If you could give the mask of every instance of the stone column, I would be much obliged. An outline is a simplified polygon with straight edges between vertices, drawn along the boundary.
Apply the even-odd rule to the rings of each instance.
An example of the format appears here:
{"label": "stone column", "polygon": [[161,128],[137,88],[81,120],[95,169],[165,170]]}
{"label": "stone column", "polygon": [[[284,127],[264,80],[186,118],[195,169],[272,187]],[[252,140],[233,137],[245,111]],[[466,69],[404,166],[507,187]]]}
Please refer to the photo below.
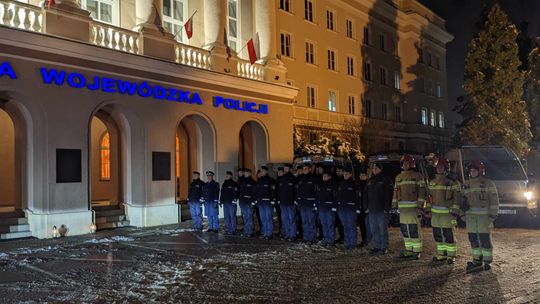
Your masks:
{"label": "stone column", "polygon": [[210,50],[211,54],[212,70],[220,72],[229,73],[235,75],[237,74],[237,63],[238,59],[235,52],[231,50],[231,56],[228,55],[226,46],[224,42],[224,37],[227,25],[227,0],[204,0],[204,43],[203,48]]}
{"label": "stone column", "polygon": [[136,0],[135,10],[136,16],[136,26],[134,30],[140,32],[139,43],[139,48],[141,53],[145,55],[171,61],[175,61],[175,46],[176,42],[173,34],[166,32],[162,26],[162,15],[161,0]]}
{"label": "stone column", "polygon": [[276,2],[273,0],[254,0],[255,22],[255,31],[259,34],[260,50],[260,56],[264,63],[265,72],[265,80],[283,83],[286,83],[286,73],[287,71],[283,63],[277,58],[276,43]]}
{"label": "stone column", "polygon": [[91,20],[89,12],[80,8],[76,0],[58,0],[55,5],[49,8],[46,4],[44,11],[44,18],[43,22],[44,26],[43,30],[45,33],[69,38],[85,42],[89,42],[90,38],[90,28],[89,24]]}

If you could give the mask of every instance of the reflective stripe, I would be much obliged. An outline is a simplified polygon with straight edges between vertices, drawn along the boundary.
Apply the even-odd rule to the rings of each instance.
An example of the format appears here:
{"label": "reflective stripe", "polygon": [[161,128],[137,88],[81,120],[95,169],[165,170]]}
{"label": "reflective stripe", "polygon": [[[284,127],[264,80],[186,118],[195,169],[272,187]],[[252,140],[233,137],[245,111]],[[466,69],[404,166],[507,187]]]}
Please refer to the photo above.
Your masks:
{"label": "reflective stripe", "polygon": [[268,198],[263,198],[260,200],[265,201],[270,201],[270,199]]}
{"label": "reflective stripe", "polygon": [[306,200],[315,200],[315,198],[306,198]]}
{"label": "reflective stripe", "polygon": [[253,197],[249,196],[244,195],[243,198],[251,198]]}
{"label": "reflective stripe", "polygon": [[355,203],[346,203],[344,204],[351,205],[358,205]]}
{"label": "reflective stripe", "polygon": [[431,190],[448,190],[451,188],[448,186],[429,186],[427,187]]}
{"label": "reflective stripe", "polygon": [[431,212],[433,213],[442,214],[446,214],[450,213],[450,211],[448,207],[434,206],[431,207]]}
{"label": "reflective stripe", "polygon": [[401,182],[396,182],[396,186],[407,185],[415,185],[419,184],[419,181],[399,181]]}
{"label": "reflective stripe", "polygon": [[328,201],[323,203],[327,204],[333,204],[333,202],[332,202],[331,202]]}
{"label": "reflective stripe", "polygon": [[413,208],[417,207],[417,202],[413,201],[399,201],[398,203],[398,207],[401,208]]}
{"label": "reflective stripe", "polygon": [[484,191],[492,191],[492,192],[496,191],[496,187],[490,187],[488,188],[467,188],[463,189],[463,193],[467,194],[473,192]]}

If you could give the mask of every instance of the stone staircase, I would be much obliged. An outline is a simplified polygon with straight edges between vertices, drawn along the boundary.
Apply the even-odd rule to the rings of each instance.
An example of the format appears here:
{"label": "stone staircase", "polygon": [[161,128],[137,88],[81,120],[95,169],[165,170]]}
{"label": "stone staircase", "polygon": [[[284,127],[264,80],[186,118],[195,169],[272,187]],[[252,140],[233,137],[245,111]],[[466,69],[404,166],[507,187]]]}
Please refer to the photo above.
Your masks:
{"label": "stone staircase", "polygon": [[129,220],[127,220],[123,206],[113,205],[115,206],[97,206],[92,208],[96,213],[96,223],[97,230],[111,229],[129,226]]}
{"label": "stone staircase", "polygon": [[14,210],[10,211],[5,211],[0,212],[0,240],[7,240],[23,238],[31,237],[31,234],[27,218],[25,217],[25,213],[21,210]]}

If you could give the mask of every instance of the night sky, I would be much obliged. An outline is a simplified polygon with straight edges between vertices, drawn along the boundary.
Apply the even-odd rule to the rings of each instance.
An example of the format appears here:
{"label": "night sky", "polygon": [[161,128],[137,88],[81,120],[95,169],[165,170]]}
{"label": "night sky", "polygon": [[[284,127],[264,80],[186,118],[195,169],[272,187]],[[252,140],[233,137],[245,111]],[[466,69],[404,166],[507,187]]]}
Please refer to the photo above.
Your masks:
{"label": "night sky", "polygon": [[[451,109],[455,103],[456,98],[463,94],[462,86],[463,80],[464,62],[468,44],[478,30],[477,23],[481,19],[482,13],[485,7],[490,7],[496,0],[419,0],[425,5],[446,20],[447,30],[455,37],[453,41],[447,45],[448,88],[448,98]],[[527,35],[532,38],[540,36],[540,0],[498,0],[498,2],[510,17],[511,21],[518,25],[524,20],[529,23]]]}

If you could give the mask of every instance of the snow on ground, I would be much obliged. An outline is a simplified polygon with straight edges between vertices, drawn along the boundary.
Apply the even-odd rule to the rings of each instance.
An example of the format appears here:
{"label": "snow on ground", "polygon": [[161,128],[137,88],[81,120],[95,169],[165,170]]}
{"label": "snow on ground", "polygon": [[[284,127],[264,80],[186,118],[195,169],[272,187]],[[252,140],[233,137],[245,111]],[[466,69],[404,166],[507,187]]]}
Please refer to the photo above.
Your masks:
{"label": "snow on ground", "polygon": [[131,242],[135,240],[134,238],[122,236],[115,236],[110,238],[94,239],[86,240],[85,243],[90,243],[97,244],[104,243],[123,242]]}

